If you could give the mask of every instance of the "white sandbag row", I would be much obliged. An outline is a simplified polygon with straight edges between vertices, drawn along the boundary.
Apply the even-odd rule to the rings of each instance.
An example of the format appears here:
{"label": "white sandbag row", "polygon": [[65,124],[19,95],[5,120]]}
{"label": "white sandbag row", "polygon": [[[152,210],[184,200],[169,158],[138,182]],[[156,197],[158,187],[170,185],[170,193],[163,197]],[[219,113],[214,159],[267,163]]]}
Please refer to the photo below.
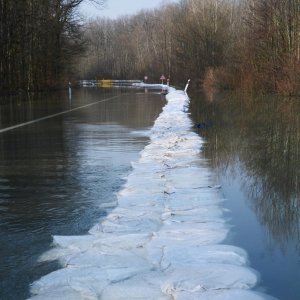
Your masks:
{"label": "white sandbag row", "polygon": [[166,105],[151,130],[151,141],[141,153],[140,160],[132,164],[133,170],[123,188],[118,194],[118,205],[102,222],[94,226],[86,236],[54,236],[54,248],[42,256],[40,260],[52,260],[59,259],[63,268],[47,275],[32,284],[32,299],[101,299],[105,300],[138,299],[176,299],[180,300],[197,299],[233,299],[256,300],[272,298],[252,290],[258,283],[259,275],[248,266],[248,259],[245,251],[236,247],[222,244],[230,229],[223,216],[222,199],[219,189],[213,187],[211,172],[200,152],[203,142],[199,136],[190,130],[192,125],[188,115],[185,111],[189,100],[184,93],[170,88]]}

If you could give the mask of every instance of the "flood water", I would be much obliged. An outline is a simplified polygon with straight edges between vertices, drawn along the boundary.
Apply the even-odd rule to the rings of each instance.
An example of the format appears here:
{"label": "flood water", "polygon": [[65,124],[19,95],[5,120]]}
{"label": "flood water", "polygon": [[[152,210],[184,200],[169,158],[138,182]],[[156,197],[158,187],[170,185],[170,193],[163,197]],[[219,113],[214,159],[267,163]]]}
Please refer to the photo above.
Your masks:
{"label": "flood water", "polygon": [[76,235],[85,233],[116,204],[116,193],[124,183],[124,178],[131,170],[130,162],[138,160],[139,152],[147,145],[148,139],[143,132],[151,127],[158,116],[165,101],[163,96],[136,90],[103,90],[86,88],[73,91],[70,99],[68,91],[50,96],[40,95],[31,99],[13,98],[1,99],[0,112],[0,130],[12,126],[97,102],[99,103],[8,131],[0,133],[0,262],[0,299],[26,299],[29,295],[29,286],[33,281],[50,272],[59,268],[58,263],[38,263],[39,256],[51,247],[52,235]]}
{"label": "flood water", "polygon": [[[29,284],[59,267],[58,263],[38,263],[39,256],[51,247],[52,235],[76,235],[85,233],[115,205],[116,198],[115,193],[120,189],[131,169],[130,162],[138,159],[139,153],[149,141],[143,132],[151,127],[158,116],[165,101],[161,95],[134,90],[100,90],[87,88],[72,91],[72,98],[65,92],[49,96],[41,95],[31,99],[11,98],[3,100],[0,106],[0,130],[12,126],[62,112],[73,111],[0,133],[0,299],[26,299],[29,295]],[[221,184],[225,199],[226,216],[232,227],[227,243],[243,247],[248,253],[251,266],[261,274],[261,282],[258,289],[283,300],[300,300],[300,257],[299,253],[300,221],[300,100],[275,97],[250,98],[243,95],[227,94],[209,98],[199,93],[191,94],[191,111],[195,129],[207,141],[203,150],[215,173],[216,184]]]}
{"label": "flood water", "polygon": [[293,300],[300,299],[300,195],[300,99],[288,99],[274,96],[253,98],[242,95],[227,94],[210,97],[198,94],[194,94],[191,108],[195,129],[207,142],[204,148],[204,152],[216,174],[216,183],[221,184],[223,193],[226,199],[225,207],[230,210],[226,215],[232,227],[231,234],[228,239],[229,243],[240,246],[248,252],[251,266],[261,273],[261,283],[259,288],[276,297],[283,300]]}

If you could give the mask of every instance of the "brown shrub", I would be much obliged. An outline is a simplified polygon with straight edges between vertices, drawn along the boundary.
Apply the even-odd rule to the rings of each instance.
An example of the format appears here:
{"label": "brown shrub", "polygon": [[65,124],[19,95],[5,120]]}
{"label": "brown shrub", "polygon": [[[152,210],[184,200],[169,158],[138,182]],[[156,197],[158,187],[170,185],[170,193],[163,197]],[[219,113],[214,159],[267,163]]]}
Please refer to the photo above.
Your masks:
{"label": "brown shrub", "polygon": [[282,67],[281,72],[279,72],[276,83],[277,92],[283,95],[288,96],[299,95],[300,93],[300,61],[296,58],[295,54],[291,56],[286,58]]}

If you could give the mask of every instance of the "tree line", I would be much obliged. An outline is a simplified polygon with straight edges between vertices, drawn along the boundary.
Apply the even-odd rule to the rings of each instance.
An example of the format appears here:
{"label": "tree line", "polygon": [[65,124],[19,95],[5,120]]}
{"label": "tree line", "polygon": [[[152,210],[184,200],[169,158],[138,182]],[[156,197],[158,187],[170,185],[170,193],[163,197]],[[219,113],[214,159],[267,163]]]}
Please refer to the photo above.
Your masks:
{"label": "tree line", "polygon": [[[74,63],[74,59],[83,53],[84,47],[84,40],[82,36],[81,23],[78,14],[78,7],[83,0],[22,0],[18,1],[8,0],[0,0],[0,92],[3,93],[21,91],[43,90],[58,87],[69,77]],[[101,5],[102,1],[94,1]]]}
{"label": "tree line", "polygon": [[[99,78],[131,79],[148,77],[150,81],[157,82],[162,73],[174,84],[183,83],[189,78],[208,89],[222,88],[251,90],[292,95],[300,93],[300,0],[183,0],[163,5],[159,9],[143,11],[133,16],[124,16],[114,20],[103,18],[94,19],[84,24],[78,14],[78,7],[84,0],[24,0],[20,1],[0,0],[0,92],[43,90],[54,88],[64,85],[72,78],[92,79]],[[88,0],[102,5],[105,0]]]}
{"label": "tree line", "polygon": [[157,82],[162,73],[170,77],[173,84],[185,82],[190,77],[207,88],[221,88],[240,89],[268,92],[276,92],[284,94],[296,94],[300,92],[300,0],[180,0],[179,2],[162,5],[159,9],[143,11],[133,16],[124,16],[115,20],[100,18],[89,21],[85,29],[85,37],[89,42],[88,50],[79,63],[78,74],[83,78],[123,78],[143,78],[146,74],[152,81]]}

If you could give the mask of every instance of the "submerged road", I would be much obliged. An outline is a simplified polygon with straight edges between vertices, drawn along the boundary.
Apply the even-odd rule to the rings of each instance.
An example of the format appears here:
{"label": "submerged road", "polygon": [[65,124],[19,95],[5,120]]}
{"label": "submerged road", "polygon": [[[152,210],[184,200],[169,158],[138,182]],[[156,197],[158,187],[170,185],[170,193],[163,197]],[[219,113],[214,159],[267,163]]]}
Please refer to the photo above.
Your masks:
{"label": "submerged road", "polygon": [[[11,126],[6,128],[0,129],[0,133],[3,133],[9,131],[25,126],[39,122],[45,120],[62,115],[79,110],[85,108],[104,102],[118,98],[121,95],[117,95],[117,96],[110,97],[105,99],[78,107],[60,112],[55,114],[53,114],[46,116],[33,120],[19,124]],[[123,97],[126,94],[122,94]]]}
{"label": "submerged road", "polygon": [[201,138],[190,129],[192,124],[185,109],[189,99],[183,92],[171,89],[167,97],[168,102],[151,130],[151,142],[144,149],[138,162],[134,163],[132,173],[128,176],[126,185],[118,194],[118,205],[106,218],[91,229],[88,235],[78,236],[54,236],[55,248],[44,254],[40,260],[49,261],[59,259],[63,268],[41,278],[32,285],[32,299],[117,299],[156,299],[207,299],[211,300],[230,299],[258,300],[274,298],[252,290],[258,282],[259,275],[248,266],[247,255],[243,249],[223,244],[230,228],[223,217],[222,196],[218,189],[211,188],[212,184],[211,172],[200,152],[203,142]]}
{"label": "submerged road", "polygon": [[[164,97],[153,93],[139,94],[140,90],[126,89],[116,89],[104,90],[93,88],[78,88],[73,91],[71,103],[67,93],[63,92],[36,95],[29,99],[18,97],[8,97],[2,103],[0,113],[1,124],[3,129],[47,116],[51,116],[78,107],[82,109],[0,134],[0,209],[1,213],[0,226],[1,259],[0,268],[0,299],[26,299],[30,297],[29,289],[31,284],[42,276],[60,268],[60,264],[56,262],[41,264],[38,260],[40,256],[52,247],[53,235],[78,235],[85,234],[116,205],[116,192],[120,190],[125,182],[124,178],[132,171],[131,162],[139,160],[139,154],[149,142],[148,129],[152,127],[165,103]],[[93,106],[85,107],[91,103],[100,103]],[[107,101],[118,94],[120,97]]]}

